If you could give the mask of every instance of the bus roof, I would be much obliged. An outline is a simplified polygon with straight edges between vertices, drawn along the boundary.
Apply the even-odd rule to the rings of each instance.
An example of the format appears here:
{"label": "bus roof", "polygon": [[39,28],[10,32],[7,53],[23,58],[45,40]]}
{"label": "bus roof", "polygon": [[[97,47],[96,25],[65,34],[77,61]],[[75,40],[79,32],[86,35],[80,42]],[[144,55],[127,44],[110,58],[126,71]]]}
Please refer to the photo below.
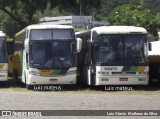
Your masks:
{"label": "bus roof", "polygon": [[35,25],[30,25],[23,29],[17,33],[16,32],[16,36],[19,34],[23,33],[27,28],[28,30],[35,29],[73,29],[73,27],[68,25],[59,25],[45,24],[33,24]]}
{"label": "bus roof", "polygon": [[71,29],[74,27],[67,25],[58,25],[44,24],[36,24],[34,25],[30,25],[25,28],[30,29]]}
{"label": "bus roof", "polygon": [[0,37],[5,37],[6,35],[2,32],[4,31],[0,31]]}
{"label": "bus roof", "polygon": [[146,28],[145,30],[143,27],[129,26],[99,26],[101,27],[96,27],[91,30],[91,31],[95,31],[99,34],[135,34],[133,33],[138,34],[147,34]]}

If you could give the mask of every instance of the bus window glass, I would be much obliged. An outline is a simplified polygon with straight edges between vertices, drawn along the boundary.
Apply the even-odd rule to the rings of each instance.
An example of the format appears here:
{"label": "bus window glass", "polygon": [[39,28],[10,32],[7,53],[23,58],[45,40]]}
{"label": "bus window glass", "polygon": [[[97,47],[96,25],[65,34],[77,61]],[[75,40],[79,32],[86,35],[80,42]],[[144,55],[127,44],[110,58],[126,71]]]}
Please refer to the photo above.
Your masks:
{"label": "bus window glass", "polygon": [[69,30],[54,30],[53,33],[53,38],[54,40],[59,39],[63,39],[61,40],[65,39],[63,40],[73,39],[73,31]]}
{"label": "bus window glass", "polygon": [[5,42],[4,38],[0,38],[0,62],[6,62],[6,55],[7,57],[6,53]]}
{"label": "bus window glass", "polygon": [[100,37],[99,35],[97,39],[98,41],[98,50],[97,55],[98,53],[97,62],[100,63],[109,63],[122,62],[123,58],[123,44],[122,40],[119,36],[105,35],[100,35]]}
{"label": "bus window glass", "polygon": [[144,35],[126,35],[124,38],[125,42],[124,40],[125,44],[125,50],[124,55],[125,53],[125,61],[129,63],[139,62],[140,63],[146,62],[146,53],[147,55],[146,51],[147,53],[146,48],[146,36]]}
{"label": "bus window glass", "polygon": [[31,46],[31,65],[39,67],[40,66],[42,66],[45,60],[44,57],[45,59],[45,44],[41,43],[34,42],[36,43],[32,43]]}
{"label": "bus window glass", "polygon": [[31,45],[31,65],[32,67],[41,68],[65,68],[75,66],[75,61],[73,60],[75,57],[75,53],[74,55],[71,51],[71,42],[32,42]]}
{"label": "bus window glass", "polygon": [[50,30],[31,30],[31,37],[30,35],[32,41],[33,40],[69,40],[74,39],[74,31],[69,29],[65,30],[66,29],[62,29],[58,30],[59,29],[54,30],[48,29]]}
{"label": "bus window glass", "polygon": [[[52,53],[54,58],[58,59],[60,64],[63,66],[61,67],[70,67],[74,66],[75,61],[72,60],[75,58],[72,57],[72,53],[70,45],[70,42],[62,42],[64,43],[60,42],[53,42],[53,53]],[[56,63],[57,62],[53,63],[56,64]],[[57,60],[52,60],[55,61]],[[56,67],[55,65],[54,67]]]}

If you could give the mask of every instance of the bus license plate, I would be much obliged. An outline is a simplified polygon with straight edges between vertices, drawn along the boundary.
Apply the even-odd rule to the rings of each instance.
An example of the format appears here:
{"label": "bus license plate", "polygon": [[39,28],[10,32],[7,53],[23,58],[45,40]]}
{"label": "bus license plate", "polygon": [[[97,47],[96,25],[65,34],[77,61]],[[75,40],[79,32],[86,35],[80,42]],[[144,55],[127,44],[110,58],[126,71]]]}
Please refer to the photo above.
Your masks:
{"label": "bus license plate", "polygon": [[57,79],[49,79],[50,82],[57,82],[59,80]]}
{"label": "bus license plate", "polygon": [[123,81],[128,81],[128,78],[121,78],[118,80]]}

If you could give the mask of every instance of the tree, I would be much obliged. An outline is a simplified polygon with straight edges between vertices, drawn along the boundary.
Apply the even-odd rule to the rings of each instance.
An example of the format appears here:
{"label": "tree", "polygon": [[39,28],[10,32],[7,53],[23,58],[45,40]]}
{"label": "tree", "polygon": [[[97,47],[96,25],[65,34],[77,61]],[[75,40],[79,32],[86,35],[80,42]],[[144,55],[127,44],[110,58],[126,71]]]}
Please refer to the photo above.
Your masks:
{"label": "tree", "polygon": [[[4,33],[8,35],[8,37],[13,37],[17,31],[21,30],[21,28],[18,23],[12,20],[9,16],[5,14],[1,14],[0,17],[1,15],[0,19],[1,17],[0,22],[1,20],[0,25],[0,30],[2,30],[4,32],[6,32]],[[1,11],[0,13],[2,13]]]}
{"label": "tree", "polygon": [[0,5],[0,10],[1,10],[8,15],[19,24],[20,24],[20,26],[24,27],[30,24],[32,24],[36,22],[35,18],[34,20],[34,15],[38,10],[42,12],[45,10],[49,2],[50,4],[50,9],[55,8],[57,6],[58,6],[60,11],[65,10],[69,12],[76,13],[77,13],[75,9],[77,9],[77,6],[79,6],[79,3],[82,7],[82,11],[84,8],[84,13],[88,11],[89,11],[89,9],[94,7],[98,8],[99,7],[96,7],[100,5],[100,1],[94,0],[76,0],[78,1],[72,0],[44,0],[14,0],[16,1],[10,0],[1,0]]}
{"label": "tree", "polygon": [[[56,8],[57,12],[61,13],[70,14],[78,14],[79,12],[79,4],[81,4],[83,14],[88,13],[89,15],[90,8],[92,8],[96,7],[100,5],[100,1],[94,0],[77,0],[79,1],[71,0],[0,0],[0,10],[2,11],[10,17],[13,21],[19,25],[21,29],[31,24],[37,23],[39,19],[40,16],[44,17],[44,13],[46,14],[48,13],[45,13],[47,7],[48,11],[54,9],[52,8]],[[48,5],[49,3],[49,7]],[[4,23],[6,23],[5,21]],[[11,35],[10,33],[9,35]]]}
{"label": "tree", "polygon": [[140,26],[146,28],[148,31],[149,32],[155,36],[156,35],[157,35],[155,24],[154,18],[155,19],[154,15],[151,13],[150,9],[145,9],[143,5],[144,5],[144,1],[142,0],[140,0],[140,4],[138,5],[129,4],[120,6],[114,9],[108,18],[108,20],[109,20],[111,24],[122,25],[131,25]]}
{"label": "tree", "polygon": [[50,1],[46,0],[45,1],[43,0],[13,0],[15,1],[11,0],[1,0],[0,5],[0,10],[7,14],[8,15],[23,28],[30,24],[32,24],[36,22],[33,18],[34,15],[37,10],[44,10],[46,8],[47,4]]}
{"label": "tree", "polygon": [[76,15],[88,15],[92,14],[91,10],[101,8],[101,0],[59,0],[58,3],[60,10],[65,10],[70,13]]}

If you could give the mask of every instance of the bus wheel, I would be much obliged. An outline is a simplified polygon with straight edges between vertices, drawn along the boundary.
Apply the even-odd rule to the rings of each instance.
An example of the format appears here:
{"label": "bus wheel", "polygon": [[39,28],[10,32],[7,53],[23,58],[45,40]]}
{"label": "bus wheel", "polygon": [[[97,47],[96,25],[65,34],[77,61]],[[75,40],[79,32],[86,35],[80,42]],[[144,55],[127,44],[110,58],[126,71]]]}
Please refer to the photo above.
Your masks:
{"label": "bus wheel", "polygon": [[8,82],[5,81],[1,81],[0,84],[1,87],[6,87],[6,83]]}
{"label": "bus wheel", "polygon": [[18,75],[17,70],[13,70],[13,76],[12,74],[14,81],[15,84],[13,85],[17,85],[20,86],[21,84],[20,80],[18,80]]}
{"label": "bus wheel", "polygon": [[12,71],[14,72],[13,75],[14,80],[17,81],[18,81],[18,74],[16,70]]}
{"label": "bus wheel", "polygon": [[32,90],[33,89],[33,85],[30,85],[26,84],[26,88],[29,90]]}

